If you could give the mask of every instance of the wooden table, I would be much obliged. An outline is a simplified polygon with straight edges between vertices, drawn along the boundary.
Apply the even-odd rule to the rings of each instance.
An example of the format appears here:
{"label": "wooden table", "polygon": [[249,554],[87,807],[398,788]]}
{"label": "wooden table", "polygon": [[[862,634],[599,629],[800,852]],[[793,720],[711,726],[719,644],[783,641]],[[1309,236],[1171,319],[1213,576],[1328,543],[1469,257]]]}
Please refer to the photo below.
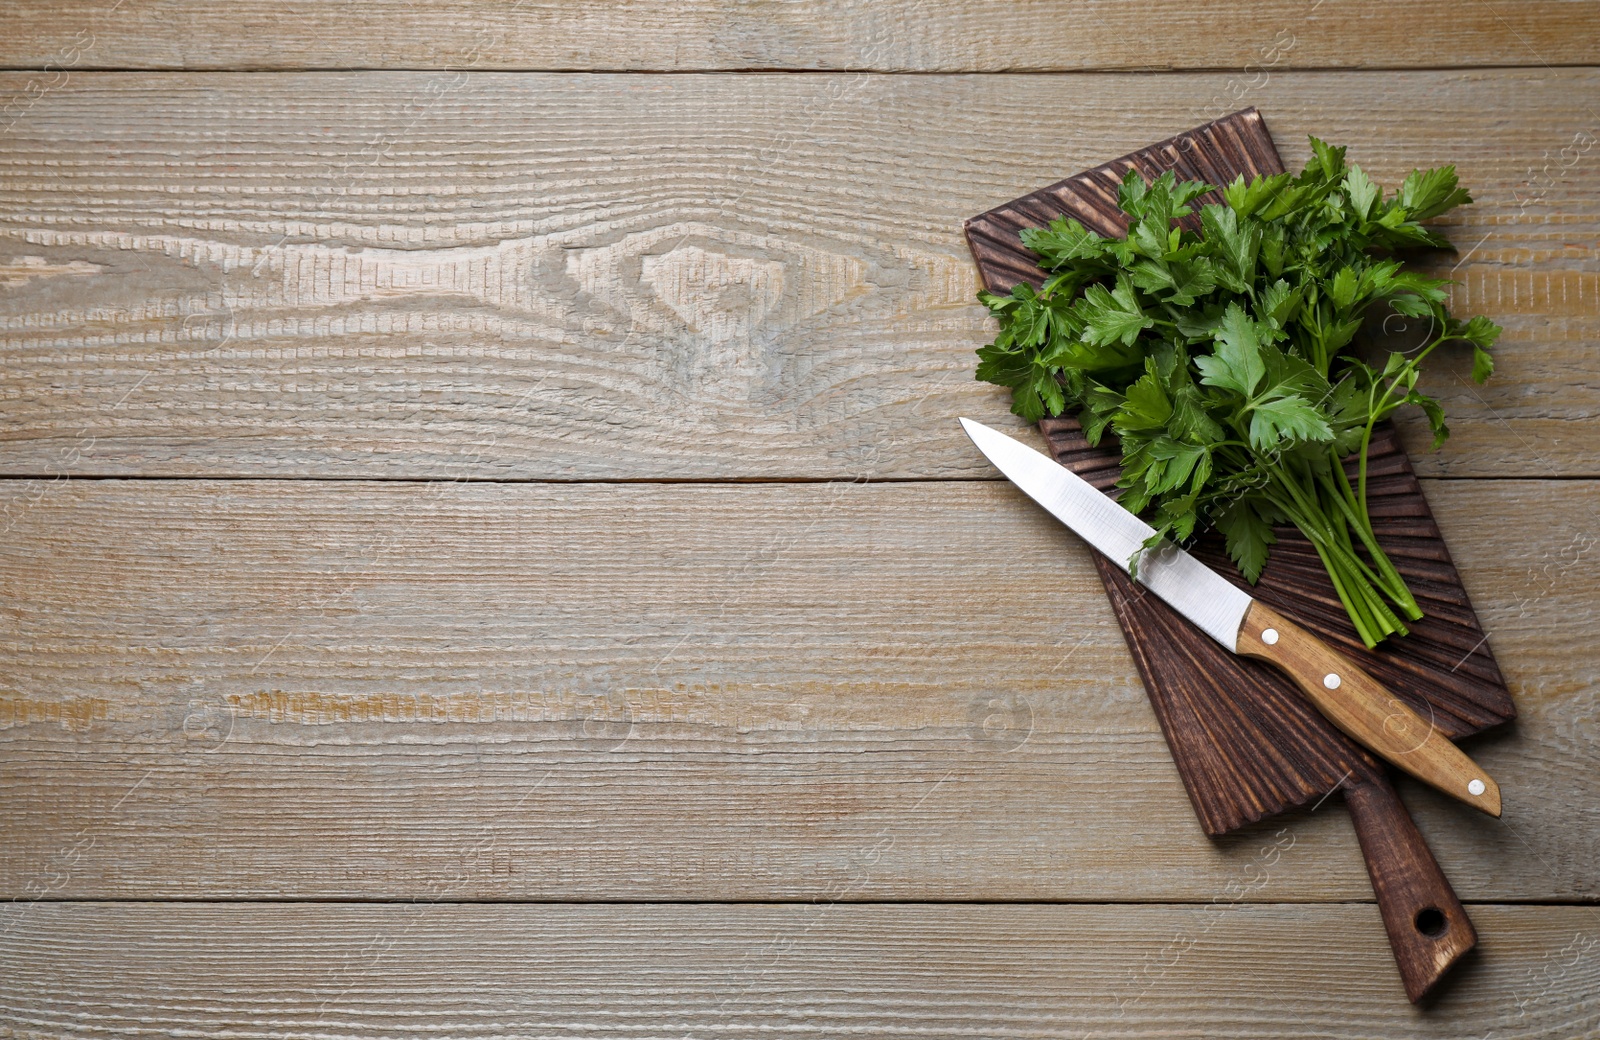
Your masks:
{"label": "wooden table", "polygon": [[[1596,751],[1600,477],[1600,4],[1534,0],[1155,3],[569,3],[11,0],[0,14],[0,416],[0,893],[0,1037],[588,1037],[1593,1037],[1600,1027],[1600,752]],[[1404,796],[1483,934],[1480,950],[1429,1007],[1406,1004],[1346,815],[1337,802],[1216,842],[1197,826],[1084,548],[993,477],[953,422],[961,413],[1008,425],[1003,394],[971,380],[972,351],[989,338],[961,218],[1244,104],[1259,106],[1291,166],[1314,131],[1391,185],[1414,166],[1454,160],[1478,202],[1447,220],[1456,306],[1505,325],[1496,378],[1480,389],[1452,362],[1434,376],[1455,435],[1437,455],[1408,427],[1418,471],[1524,714],[1471,749],[1505,787],[1505,819],[1480,818],[1412,786]]]}

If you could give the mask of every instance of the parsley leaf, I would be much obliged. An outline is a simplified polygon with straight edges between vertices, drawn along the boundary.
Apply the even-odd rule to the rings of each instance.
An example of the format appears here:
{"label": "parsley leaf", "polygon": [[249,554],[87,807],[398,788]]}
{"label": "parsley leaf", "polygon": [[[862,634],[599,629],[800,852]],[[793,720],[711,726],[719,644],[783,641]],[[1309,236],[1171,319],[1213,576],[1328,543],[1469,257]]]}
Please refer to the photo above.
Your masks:
{"label": "parsley leaf", "polygon": [[1256,323],[1249,318],[1236,301],[1228,305],[1221,324],[1215,336],[1216,348],[1212,356],[1196,356],[1195,363],[1201,374],[1201,383],[1230,389],[1248,399],[1265,375],[1265,365],[1262,361]]}
{"label": "parsley leaf", "polygon": [[1458,187],[1455,166],[1446,166],[1428,171],[1414,170],[1404,181],[1400,191],[1400,202],[1412,220],[1427,220],[1459,205],[1473,201],[1467,191]]}
{"label": "parsley leaf", "polygon": [[1092,345],[1101,346],[1119,341],[1126,345],[1132,345],[1141,331],[1150,327],[1154,321],[1142,309],[1132,284],[1126,276],[1118,276],[1114,289],[1109,291],[1102,285],[1091,285],[1085,291],[1080,311],[1084,320],[1084,340]]}
{"label": "parsley leaf", "polygon": [[1058,219],[1050,223],[1048,229],[1024,229],[1020,236],[1024,245],[1040,255],[1043,261],[1040,265],[1048,270],[1061,266],[1075,260],[1090,260],[1102,258],[1107,252],[1106,240],[1087,229],[1076,219]]}
{"label": "parsley leaf", "polygon": [[1268,558],[1269,546],[1277,540],[1271,525],[1265,522],[1244,499],[1231,504],[1216,515],[1216,524],[1225,536],[1228,555],[1239,567],[1244,576],[1252,583],[1258,580]]}

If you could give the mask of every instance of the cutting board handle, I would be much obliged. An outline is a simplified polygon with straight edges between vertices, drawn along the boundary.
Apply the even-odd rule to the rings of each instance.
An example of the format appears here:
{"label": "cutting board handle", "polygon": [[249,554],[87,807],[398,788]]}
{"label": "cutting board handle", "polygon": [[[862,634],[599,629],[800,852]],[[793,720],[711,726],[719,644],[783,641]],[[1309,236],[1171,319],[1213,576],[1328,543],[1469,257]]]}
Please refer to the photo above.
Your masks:
{"label": "cutting board handle", "polygon": [[1346,782],[1344,792],[1390,942],[1409,1000],[1417,1003],[1477,943],[1475,928],[1391,783],[1381,776],[1372,781]]}

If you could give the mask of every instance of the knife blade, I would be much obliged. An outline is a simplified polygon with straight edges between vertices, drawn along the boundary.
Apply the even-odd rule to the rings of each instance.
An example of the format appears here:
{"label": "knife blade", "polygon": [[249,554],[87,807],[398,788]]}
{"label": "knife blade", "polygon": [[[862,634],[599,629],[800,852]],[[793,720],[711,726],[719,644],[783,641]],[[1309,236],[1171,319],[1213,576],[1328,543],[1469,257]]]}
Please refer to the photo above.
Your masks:
{"label": "knife blade", "polygon": [[1502,811],[1498,784],[1447,737],[1349,659],[1287,617],[1248,594],[1177,546],[1165,541],[1146,548],[1154,529],[1077,475],[1040,452],[976,421],[961,417],[961,425],[976,446],[1012,483],[1105,556],[1229,651],[1268,662],[1284,672],[1328,720],[1353,740],[1417,779],[1466,804],[1498,818]]}

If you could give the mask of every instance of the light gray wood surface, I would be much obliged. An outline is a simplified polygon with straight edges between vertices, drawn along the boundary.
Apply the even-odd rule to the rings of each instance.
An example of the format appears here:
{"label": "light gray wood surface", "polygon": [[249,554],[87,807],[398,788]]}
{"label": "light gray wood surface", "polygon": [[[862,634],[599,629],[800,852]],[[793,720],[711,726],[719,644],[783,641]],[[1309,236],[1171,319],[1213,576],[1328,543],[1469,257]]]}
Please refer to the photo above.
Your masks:
{"label": "light gray wood surface", "polygon": [[1260,106],[1288,162],[1304,161],[1307,132],[1350,145],[1352,157],[1392,186],[1412,167],[1453,160],[1478,200],[1444,225],[1462,251],[1433,264],[1461,280],[1455,305],[1506,325],[1494,381],[1472,386],[1462,359],[1445,359],[1433,380],[1456,436],[1437,456],[1410,436],[1422,473],[1465,476],[1600,475],[1590,346],[1600,334],[1600,159],[1596,69],[1274,74],[1258,92],[1210,112],[1225,75],[945,76],[347,74],[219,75],[81,74],[26,109],[0,151],[0,359],[7,368],[0,472],[21,475],[230,475],[583,479],[976,477],[989,473],[951,418],[1004,416],[1005,394],[972,381],[973,350],[993,336],[960,229],[962,218],[1247,102]]}
{"label": "light gray wood surface", "polygon": [[[756,1037],[1576,1037],[1600,1034],[1600,762],[1596,762],[1596,340],[1600,335],[1600,40],[1595,2],[1271,0],[1260,4],[723,2],[16,0],[1,6],[0,118],[0,899],[0,1037]],[[1483,944],[1430,1006],[1407,1005],[1340,800],[1213,842],[1200,833],[1084,549],[992,476],[951,421],[964,412],[1014,429],[1001,394],[971,381],[972,350],[989,338],[961,219],[1245,104],[1259,106],[1291,166],[1314,131],[1392,185],[1413,166],[1454,161],[1479,202],[1445,223],[1460,252],[1428,263],[1460,280],[1454,305],[1506,325],[1496,380],[1477,389],[1447,362],[1434,382],[1457,436],[1437,455],[1408,429],[1425,488],[1523,713],[1513,728],[1468,745],[1504,785],[1506,817],[1488,821],[1410,784],[1406,800],[1476,922]]]}
{"label": "light gray wood surface", "polygon": [[[47,878],[53,898],[256,897],[469,898],[812,899],[843,888],[855,899],[1205,900],[1249,874],[1262,845],[1286,825],[1295,850],[1252,901],[1370,899],[1369,885],[1339,802],[1219,843],[1201,835],[1083,545],[1004,482],[658,485],[75,480],[13,507],[0,581],[8,686],[0,701],[1,895],[30,898]],[[1471,751],[1506,791],[1501,822],[1409,788],[1406,796],[1464,899],[1571,899],[1597,896],[1594,661],[1579,649],[1600,640],[1592,527],[1600,486],[1590,481],[1428,481],[1428,493],[1523,713],[1512,733],[1482,737]]]}
{"label": "light gray wood surface", "polygon": [[360,4],[273,0],[194,0],[156,3],[137,0],[10,0],[0,12],[0,66],[175,69],[446,68],[537,70],[869,69],[882,71],[1153,70],[1172,68],[1241,69],[1241,85],[1281,68],[1593,64],[1600,56],[1600,39],[1578,30],[1597,15],[1591,0],[1530,0],[1525,2],[1418,0],[1403,6],[1376,0],[1226,0],[1201,6],[1122,0],[987,2],[936,0],[753,2],[706,0],[617,4],[600,0],[444,0],[368,0]]}
{"label": "light gray wood surface", "polygon": [[1489,906],[1471,908],[1486,939],[1426,1010],[1408,1006],[1381,938],[1382,924],[1373,905],[1260,906],[1222,902],[1204,906],[851,906],[829,903],[782,906],[277,905],[43,904],[5,907],[0,924],[11,939],[0,953],[0,1008],[19,1037],[181,1036],[367,1038],[428,1035],[465,1038],[816,1037],[1216,1038],[1357,1037],[1521,1040],[1539,1037],[1588,1037],[1600,1030],[1600,925],[1592,908]]}

